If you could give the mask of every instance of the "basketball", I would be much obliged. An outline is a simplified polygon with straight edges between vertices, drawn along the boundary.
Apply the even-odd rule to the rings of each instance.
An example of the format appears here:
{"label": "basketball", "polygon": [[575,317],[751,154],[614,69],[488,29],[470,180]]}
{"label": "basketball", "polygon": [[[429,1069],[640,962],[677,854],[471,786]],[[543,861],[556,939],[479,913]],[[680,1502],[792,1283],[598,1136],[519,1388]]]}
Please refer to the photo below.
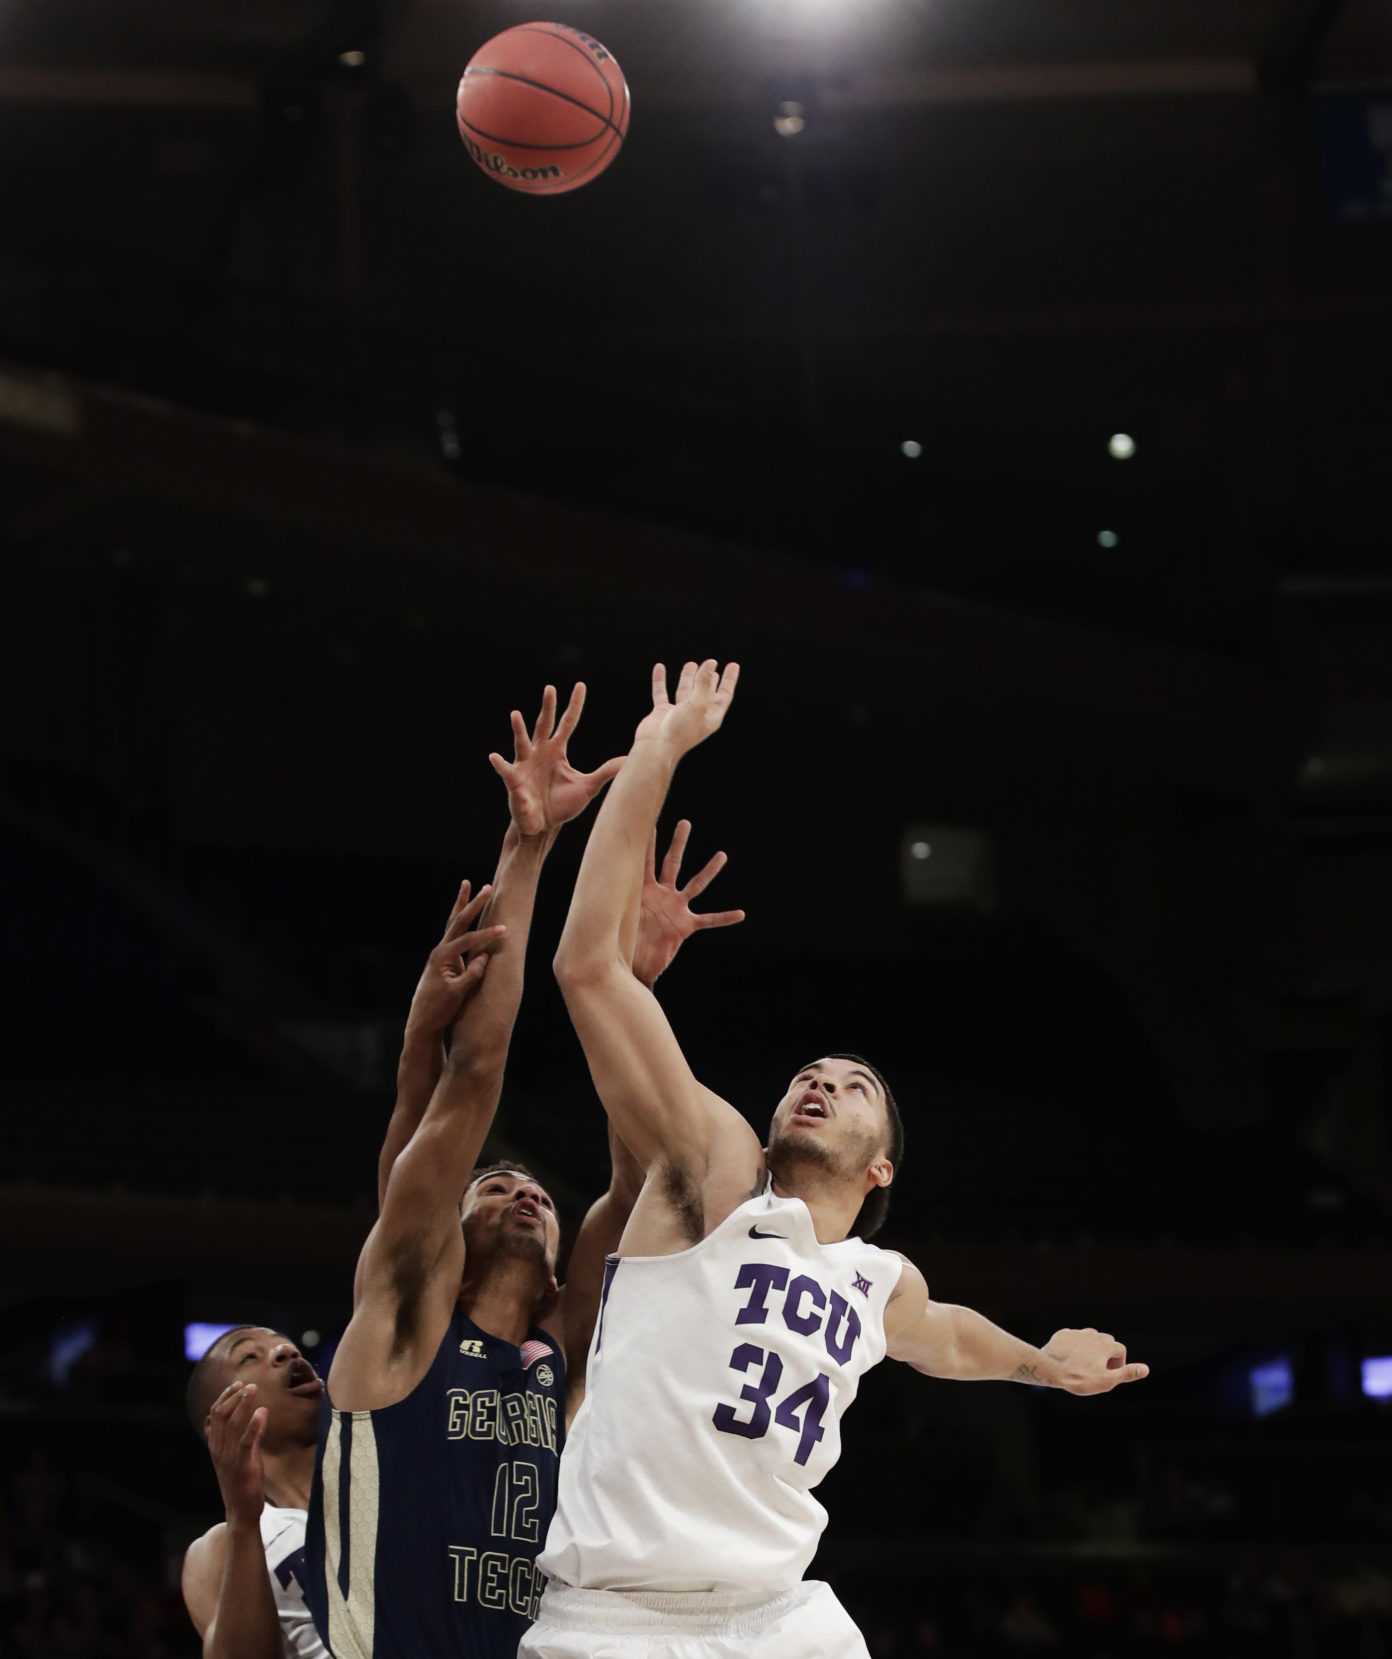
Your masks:
{"label": "basketball", "polygon": [[630,107],[629,91],[616,60],[596,39],[578,30],[552,22],[512,26],[486,42],[467,64],[456,95],[459,133],[474,162],[489,176],[510,189],[538,195],[565,193],[591,181],[607,168],[618,153],[627,131]]}

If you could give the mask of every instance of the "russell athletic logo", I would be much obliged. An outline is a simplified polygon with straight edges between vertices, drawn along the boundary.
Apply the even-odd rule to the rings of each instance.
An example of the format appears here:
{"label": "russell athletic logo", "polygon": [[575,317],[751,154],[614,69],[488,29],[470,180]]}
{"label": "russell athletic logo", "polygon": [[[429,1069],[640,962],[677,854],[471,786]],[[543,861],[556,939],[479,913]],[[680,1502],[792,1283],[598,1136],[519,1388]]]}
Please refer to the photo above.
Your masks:
{"label": "russell athletic logo", "polygon": [[508,162],[498,153],[485,151],[461,125],[461,137],[472,158],[484,169],[503,177],[531,181],[554,179],[559,180],[562,176],[560,167],[554,164],[546,166],[517,168]]}

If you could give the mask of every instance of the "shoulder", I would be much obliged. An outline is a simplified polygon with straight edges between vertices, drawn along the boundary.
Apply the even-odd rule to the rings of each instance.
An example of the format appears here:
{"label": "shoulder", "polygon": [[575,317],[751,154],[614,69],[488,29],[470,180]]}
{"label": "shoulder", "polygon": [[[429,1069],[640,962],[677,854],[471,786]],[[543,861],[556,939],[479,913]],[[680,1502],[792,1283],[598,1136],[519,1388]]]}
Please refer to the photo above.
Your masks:
{"label": "shoulder", "polygon": [[669,1161],[662,1173],[667,1199],[677,1210],[689,1210],[686,1220],[693,1227],[692,1241],[715,1230],[733,1211],[751,1199],[764,1194],[767,1172],[764,1146],[746,1118],[731,1104],[701,1085],[701,1092],[709,1111],[718,1118],[719,1132],[712,1145],[703,1171]]}
{"label": "shoulder", "polygon": [[884,1255],[897,1261],[900,1265],[898,1280],[889,1297],[889,1304],[904,1300],[915,1306],[925,1305],[928,1299],[928,1286],[924,1274],[911,1260],[897,1251],[885,1250]]}
{"label": "shoulder", "polygon": [[707,1110],[719,1123],[721,1134],[718,1152],[743,1167],[754,1157],[762,1167],[763,1147],[760,1138],[743,1114],[732,1104],[705,1086],[698,1084],[701,1099]]}
{"label": "shoulder", "polygon": [[186,1550],[184,1561],[184,1572],[185,1578],[192,1572],[198,1572],[211,1563],[220,1564],[225,1551],[227,1527],[225,1522],[219,1522],[193,1541]]}
{"label": "shoulder", "polygon": [[726,1107],[738,1127],[723,1143],[717,1156],[713,1158],[699,1194],[703,1217],[702,1233],[708,1237],[734,1213],[753,1200],[764,1196],[768,1186],[768,1173],[764,1149],[754,1131],[733,1107]]}
{"label": "shoulder", "polygon": [[190,1544],[185,1554],[181,1577],[181,1588],[186,1606],[201,1636],[215,1610],[226,1550],[226,1522],[219,1522]]}
{"label": "shoulder", "polygon": [[915,1264],[894,1252],[885,1252],[896,1257],[902,1265],[899,1280],[885,1307],[884,1324],[888,1347],[888,1357],[918,1365],[924,1341],[935,1332],[941,1335],[941,1309],[931,1303],[926,1278]]}

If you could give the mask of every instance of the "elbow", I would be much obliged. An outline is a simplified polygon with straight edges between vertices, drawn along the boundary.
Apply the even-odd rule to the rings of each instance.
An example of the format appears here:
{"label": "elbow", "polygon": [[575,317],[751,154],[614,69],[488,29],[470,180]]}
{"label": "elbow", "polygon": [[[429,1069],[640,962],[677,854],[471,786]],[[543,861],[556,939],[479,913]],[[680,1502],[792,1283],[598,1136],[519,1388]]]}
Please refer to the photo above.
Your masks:
{"label": "elbow", "polygon": [[553,972],[564,995],[569,995],[600,983],[613,968],[615,959],[610,951],[582,947],[564,938],[553,960]]}
{"label": "elbow", "polygon": [[450,1058],[446,1068],[449,1083],[448,1096],[471,1101],[496,1089],[500,1089],[507,1059],[508,1045],[504,1042],[477,1042],[469,1044],[467,1052]]}

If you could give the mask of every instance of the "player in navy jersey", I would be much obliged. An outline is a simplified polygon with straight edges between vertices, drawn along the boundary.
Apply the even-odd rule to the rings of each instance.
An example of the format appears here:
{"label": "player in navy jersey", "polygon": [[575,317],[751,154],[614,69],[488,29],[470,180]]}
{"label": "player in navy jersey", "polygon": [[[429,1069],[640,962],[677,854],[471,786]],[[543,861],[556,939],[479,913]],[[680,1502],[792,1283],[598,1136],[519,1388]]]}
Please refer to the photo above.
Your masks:
{"label": "player in navy jersey", "polygon": [[[207,1444],[224,1502],[225,1518],[188,1547],[182,1574],[183,1599],[203,1643],[204,1659],[326,1659],[307,1601],[306,1526],[316,1458],[322,1380],[290,1338],[260,1326],[242,1325],[223,1333],[198,1360],[189,1376],[186,1403],[191,1423]],[[379,1164],[379,1199],[393,1160],[424,1113],[439,1070],[439,1026],[446,1025],[487,963],[482,956],[466,970],[465,956],[486,937],[469,931],[488,899],[488,890],[472,899],[467,881],[461,888],[446,929],[454,954],[442,961],[439,947],[432,954],[413,999],[398,1075],[398,1095]]]}
{"label": "player in navy jersey", "polygon": [[[1108,1333],[1060,1330],[1042,1350],[1012,1337],[972,1310],[931,1301],[923,1275],[902,1257],[867,1242],[881,1221],[903,1140],[898,1108],[881,1073],[854,1054],[827,1054],[795,1075],[774,1113],[765,1149],[741,1114],[696,1081],[656,1000],[632,976],[627,921],[642,880],[642,852],[681,757],[719,727],[733,696],[738,668],[685,664],[672,701],[661,664],[654,672],[652,704],[590,836],[555,966],[609,1119],[647,1175],[608,1273],[589,1363],[589,1386],[561,1472],[558,1509],[539,1563],[549,1578],[538,1621],[523,1640],[518,1659],[643,1659],[655,1653],[689,1659],[868,1659],[864,1641],[827,1586],[802,1581],[827,1518],[813,1491],[840,1453],[840,1420],[867,1369],[889,1355],[938,1378],[1022,1380],[1094,1395],[1148,1374]],[[835,812],[834,785],[815,781],[818,802]],[[845,810],[862,810],[863,793],[848,790]]]}
{"label": "player in navy jersey", "polygon": [[[335,1659],[511,1659],[540,1595],[535,1558],[554,1507],[558,1460],[564,1436],[567,1362],[587,1345],[606,1253],[616,1242],[638,1187],[639,1171],[619,1145],[610,1191],[590,1210],[572,1251],[570,1283],[558,1292],[555,1275],[560,1230],[551,1198],[526,1170],[509,1164],[470,1174],[492,1123],[522,984],[523,961],[539,870],[560,826],[580,812],[621,762],[582,777],[569,766],[565,751],[584,699],[579,686],[559,723],[551,687],[533,734],[514,713],[515,760],[489,757],[508,786],[511,823],[471,959],[460,952],[462,920],[453,921],[423,974],[411,1015],[424,1040],[403,1070],[436,1080],[419,1124],[397,1123],[382,1157],[387,1176],[380,1217],[359,1258],[352,1320],[334,1356],[323,1415],[308,1538],[310,1601],[321,1633]],[[640,899],[628,921],[658,971],[688,932],[738,917],[691,917],[687,901],[719,868],[715,860],[684,891],[667,893],[645,931]],[[448,1011],[448,1053],[440,1058],[441,1010]]]}
{"label": "player in navy jersey", "polygon": [[[260,1326],[241,1325],[221,1334],[198,1360],[189,1377],[186,1402],[191,1423],[207,1444],[224,1502],[225,1518],[188,1547],[182,1574],[183,1599],[203,1643],[204,1659],[326,1659],[306,1599],[306,1525],[316,1457],[321,1379],[290,1338]],[[466,979],[460,954],[434,972],[439,952],[433,953],[413,1001],[398,1074],[398,1096],[381,1157],[379,1180],[383,1185],[393,1159],[424,1112],[439,1069],[427,1033],[433,1019],[450,1016],[485,965],[481,958]],[[466,881],[451,913],[445,934],[465,950],[480,942],[467,932],[488,899],[487,890],[473,900]]]}

